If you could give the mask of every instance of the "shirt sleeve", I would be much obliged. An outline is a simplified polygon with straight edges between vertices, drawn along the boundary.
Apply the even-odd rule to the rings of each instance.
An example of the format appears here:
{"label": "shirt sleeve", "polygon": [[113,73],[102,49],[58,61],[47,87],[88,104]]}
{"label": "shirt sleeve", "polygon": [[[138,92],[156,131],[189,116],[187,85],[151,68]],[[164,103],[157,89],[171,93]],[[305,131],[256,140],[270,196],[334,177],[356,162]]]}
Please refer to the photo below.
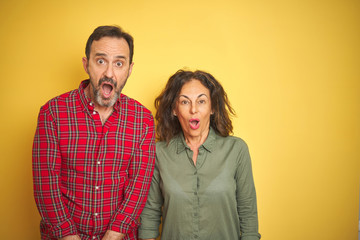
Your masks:
{"label": "shirt sleeve", "polygon": [[120,206],[111,219],[108,229],[126,234],[139,226],[138,219],[144,207],[150,186],[154,167],[155,155],[155,141],[154,124],[152,116],[150,114],[149,120],[144,123],[144,131],[138,148],[134,150],[134,154],[128,168],[128,183],[125,188],[124,199]]}
{"label": "shirt sleeve", "polygon": [[78,233],[74,222],[69,214],[68,210],[62,199],[60,178],[61,158],[57,138],[57,131],[53,119],[47,110],[49,109],[42,106],[38,118],[38,122],[33,144],[32,158],[34,195],[35,201],[40,213],[42,220],[46,227],[47,233],[54,237],[59,238],[69,235],[75,235]]}
{"label": "shirt sleeve", "polygon": [[158,166],[158,160],[156,157],[155,163],[155,167],[150,189],[147,201],[142,213],[140,217],[140,222],[141,222],[138,233],[139,234],[139,238],[143,239],[147,239],[156,238],[159,236],[159,228],[161,221],[163,201],[164,201],[160,187],[160,176]]}
{"label": "shirt sleeve", "polygon": [[241,240],[259,240],[261,236],[258,232],[258,219],[257,208],[256,193],[254,184],[252,171],[251,160],[248,148],[245,142],[241,142],[240,151],[239,155],[238,164],[235,177],[236,177],[237,191],[236,189],[237,204],[237,208],[240,222]]}

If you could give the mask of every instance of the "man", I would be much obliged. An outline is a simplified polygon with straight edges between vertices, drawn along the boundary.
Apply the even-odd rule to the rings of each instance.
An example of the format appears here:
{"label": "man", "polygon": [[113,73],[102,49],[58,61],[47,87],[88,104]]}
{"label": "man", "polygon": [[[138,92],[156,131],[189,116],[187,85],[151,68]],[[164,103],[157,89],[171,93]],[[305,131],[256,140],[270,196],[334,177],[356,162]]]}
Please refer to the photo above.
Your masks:
{"label": "man", "polygon": [[86,55],[83,59],[83,66],[90,79],[83,81],[77,89],[54,98],[41,107],[33,145],[33,175],[35,200],[42,218],[40,226],[42,239],[79,240],[95,239],[102,240],[122,240],[137,239],[138,218],[145,204],[152,176],[155,155],[153,118],[149,110],[136,101],[124,95],[121,91],[131,73],[133,66],[133,38],[118,27],[112,26],[102,26],[95,29],[87,41]]}

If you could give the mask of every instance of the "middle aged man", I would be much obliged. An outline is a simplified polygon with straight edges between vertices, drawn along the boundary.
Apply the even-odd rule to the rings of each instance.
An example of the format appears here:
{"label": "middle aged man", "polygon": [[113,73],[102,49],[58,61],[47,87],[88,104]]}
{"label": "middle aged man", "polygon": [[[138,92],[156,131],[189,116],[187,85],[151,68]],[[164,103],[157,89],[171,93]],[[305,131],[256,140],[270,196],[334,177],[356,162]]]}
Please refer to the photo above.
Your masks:
{"label": "middle aged man", "polygon": [[41,107],[33,145],[33,165],[34,197],[42,219],[40,226],[42,239],[51,240],[86,240],[90,239],[107,240],[132,240],[137,239],[138,218],[145,204],[152,176],[155,155],[154,128],[153,118],[149,110],[136,101],[124,95],[121,91],[131,73],[133,65],[133,38],[118,27],[112,26],[102,26],[95,29],[87,41],[86,56],[83,60],[83,65],[90,79],[83,81],[77,89],[54,98]]}

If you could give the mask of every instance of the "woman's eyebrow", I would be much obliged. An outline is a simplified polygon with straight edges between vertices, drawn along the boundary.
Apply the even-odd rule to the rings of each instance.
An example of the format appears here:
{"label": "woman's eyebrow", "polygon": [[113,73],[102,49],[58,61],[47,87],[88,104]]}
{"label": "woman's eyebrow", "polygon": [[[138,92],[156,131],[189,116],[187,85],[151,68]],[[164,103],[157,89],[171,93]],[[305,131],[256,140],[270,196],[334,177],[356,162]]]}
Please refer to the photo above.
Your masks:
{"label": "woman's eyebrow", "polygon": [[[208,99],[208,96],[204,93],[201,94],[197,96],[199,97],[196,98],[199,98],[203,96],[207,97]],[[187,96],[185,95],[181,95],[178,97],[183,97],[189,99],[189,100],[191,99]]]}

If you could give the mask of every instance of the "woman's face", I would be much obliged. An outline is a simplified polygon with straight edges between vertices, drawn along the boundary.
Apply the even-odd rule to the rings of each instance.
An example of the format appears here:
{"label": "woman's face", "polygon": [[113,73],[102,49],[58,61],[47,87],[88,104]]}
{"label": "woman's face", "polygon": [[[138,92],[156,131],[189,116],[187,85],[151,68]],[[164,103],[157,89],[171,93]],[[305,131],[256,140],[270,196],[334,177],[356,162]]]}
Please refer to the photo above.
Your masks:
{"label": "woman's face", "polygon": [[181,125],[185,138],[188,139],[190,138],[195,139],[199,138],[202,139],[206,139],[209,131],[210,121],[210,116],[212,113],[211,100],[210,93],[209,89],[204,86],[199,80],[193,79],[188,82],[184,84],[180,92],[177,100],[175,109],[173,111],[174,115],[176,115]]}

